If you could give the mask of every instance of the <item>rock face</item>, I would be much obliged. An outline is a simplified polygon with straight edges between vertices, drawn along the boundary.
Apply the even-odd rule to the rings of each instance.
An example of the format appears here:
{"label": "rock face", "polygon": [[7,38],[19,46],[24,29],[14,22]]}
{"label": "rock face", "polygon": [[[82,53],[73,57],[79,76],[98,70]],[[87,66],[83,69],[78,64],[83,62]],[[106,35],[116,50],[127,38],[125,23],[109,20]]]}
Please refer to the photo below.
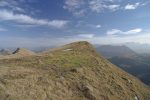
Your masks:
{"label": "rock face", "polygon": [[69,44],[59,48],[57,48],[50,52],[45,55],[26,57],[22,58],[10,59],[4,59],[0,60],[0,98],[3,100],[10,100],[15,99],[20,100],[150,100],[150,91],[149,87],[145,85],[140,81],[136,78],[125,72],[109,62],[96,52],[92,45],[87,42],[81,41],[83,42],[77,42]]}

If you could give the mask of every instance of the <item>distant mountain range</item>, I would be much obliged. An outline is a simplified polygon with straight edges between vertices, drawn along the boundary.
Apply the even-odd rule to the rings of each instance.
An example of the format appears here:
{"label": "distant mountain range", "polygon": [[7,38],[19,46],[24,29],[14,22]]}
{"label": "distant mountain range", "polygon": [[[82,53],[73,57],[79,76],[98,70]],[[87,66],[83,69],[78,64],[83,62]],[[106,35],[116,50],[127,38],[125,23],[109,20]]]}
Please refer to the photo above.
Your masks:
{"label": "distant mountain range", "polygon": [[12,54],[12,51],[8,49],[3,49],[1,50],[0,51],[0,55],[8,55]]}
{"label": "distant mountain range", "polygon": [[142,80],[145,84],[150,85],[150,77],[149,79],[150,75],[150,54],[145,54],[146,52],[143,54],[138,54],[138,52],[133,51],[134,46],[131,50],[129,47],[125,46],[118,46],[108,45],[104,45],[102,46],[97,46],[96,48],[98,52],[104,56],[110,61],[114,64],[118,66],[129,73],[130,73],[135,76]]}
{"label": "distant mountain range", "polygon": [[34,52],[24,48],[18,48],[15,50],[4,49],[0,50],[0,59],[6,58],[4,59],[13,58],[25,56],[29,56],[34,55],[36,54]]}
{"label": "distant mountain range", "polygon": [[124,45],[119,46],[115,45],[100,45],[102,46],[97,46],[96,48],[97,52],[100,52],[104,57],[109,58],[117,56],[127,56],[125,57],[129,56],[133,56],[137,54],[132,50],[126,46]]}
{"label": "distant mountain range", "polygon": [[124,45],[125,45],[134,51],[139,54],[145,54],[143,53],[150,54],[150,44],[145,44],[135,43],[129,42],[131,43],[124,43]]}

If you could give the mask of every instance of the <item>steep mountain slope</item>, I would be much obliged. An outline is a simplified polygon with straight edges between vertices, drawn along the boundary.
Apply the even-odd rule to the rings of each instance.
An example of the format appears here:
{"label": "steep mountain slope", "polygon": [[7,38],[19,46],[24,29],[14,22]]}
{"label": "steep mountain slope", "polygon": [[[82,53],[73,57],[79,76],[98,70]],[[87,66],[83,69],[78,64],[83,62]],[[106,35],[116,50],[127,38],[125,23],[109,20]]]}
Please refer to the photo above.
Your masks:
{"label": "steep mountain slope", "polygon": [[[108,60],[122,69],[133,75],[137,77],[145,83],[145,84],[150,85],[150,77],[149,79],[150,75],[150,55],[148,54],[138,54],[133,51],[129,48],[125,46],[117,46],[109,45],[105,45],[100,47],[98,46],[96,47],[97,51],[103,55],[107,58],[108,58]],[[131,47],[132,49],[132,44]],[[143,49],[145,48],[140,48]],[[126,52],[123,52],[124,51]]]}
{"label": "steep mountain slope", "polygon": [[97,52],[99,52],[104,56],[107,58],[110,58],[116,56],[132,56],[137,54],[134,52],[134,51],[127,47],[123,45],[124,46],[120,46],[108,45],[104,45],[96,47]]}
{"label": "steep mountain slope", "polygon": [[39,55],[31,56],[27,56],[23,58],[3,59],[0,60],[0,99],[8,99],[34,100],[91,100],[150,100],[150,89],[137,79],[125,72],[115,66],[101,56],[96,53],[94,47],[87,42],[77,42],[69,44],[59,48],[54,49]]}

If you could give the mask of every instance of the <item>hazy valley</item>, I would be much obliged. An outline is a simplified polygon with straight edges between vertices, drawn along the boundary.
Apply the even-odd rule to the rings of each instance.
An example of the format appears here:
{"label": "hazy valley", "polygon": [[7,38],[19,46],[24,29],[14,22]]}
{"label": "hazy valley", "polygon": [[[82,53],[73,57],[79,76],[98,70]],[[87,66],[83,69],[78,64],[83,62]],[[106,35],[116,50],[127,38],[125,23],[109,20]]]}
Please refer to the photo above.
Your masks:
{"label": "hazy valley", "polygon": [[[150,53],[149,55],[150,51],[148,54],[148,51],[144,51],[144,49],[143,47],[145,46],[145,45],[141,47],[141,49],[143,49],[139,54],[139,49],[133,49],[135,47],[133,46],[134,47],[131,46],[132,49],[130,49],[130,48],[124,45],[114,45],[116,46],[112,45],[101,45],[103,46],[98,46],[96,47],[97,51],[107,58],[108,60],[122,69],[131,74],[137,77],[145,83],[145,84],[150,85],[150,72],[149,74],[150,70]],[[141,44],[140,46],[137,46],[137,48],[139,47],[140,49]],[[134,45],[133,43],[132,45]],[[138,52],[136,52],[137,50]]]}

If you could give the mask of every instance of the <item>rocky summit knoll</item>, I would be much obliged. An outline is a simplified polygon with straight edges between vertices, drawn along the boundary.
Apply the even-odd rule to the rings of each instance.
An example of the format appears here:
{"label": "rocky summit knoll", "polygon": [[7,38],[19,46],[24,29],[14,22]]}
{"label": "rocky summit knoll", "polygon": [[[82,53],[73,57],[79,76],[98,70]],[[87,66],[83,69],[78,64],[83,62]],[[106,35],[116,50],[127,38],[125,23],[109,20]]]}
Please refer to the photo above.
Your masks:
{"label": "rocky summit knoll", "polygon": [[35,55],[35,53],[27,49],[23,48],[17,48],[13,53],[13,54],[18,55],[27,56],[31,55]]}
{"label": "rocky summit knoll", "polygon": [[[27,56],[31,56],[37,54],[35,53],[34,52],[24,48],[18,48],[13,52],[8,54],[5,49],[5,51],[3,49],[3,55],[0,55],[0,59],[6,59],[19,58],[23,57],[23,58]],[[5,56],[4,53],[4,51],[5,52]],[[1,49],[1,51],[2,51],[2,50]],[[8,50],[7,49],[7,51],[8,51]],[[7,53],[7,54],[6,55],[6,53]]]}
{"label": "rocky summit knoll", "polygon": [[81,41],[82,42],[77,42],[66,45],[59,48],[53,49],[40,54],[30,55],[32,56],[19,57],[8,59],[0,59],[0,99],[3,100],[150,100],[150,88],[144,84],[136,78],[120,69],[111,63],[96,52],[92,45],[87,42]]}

